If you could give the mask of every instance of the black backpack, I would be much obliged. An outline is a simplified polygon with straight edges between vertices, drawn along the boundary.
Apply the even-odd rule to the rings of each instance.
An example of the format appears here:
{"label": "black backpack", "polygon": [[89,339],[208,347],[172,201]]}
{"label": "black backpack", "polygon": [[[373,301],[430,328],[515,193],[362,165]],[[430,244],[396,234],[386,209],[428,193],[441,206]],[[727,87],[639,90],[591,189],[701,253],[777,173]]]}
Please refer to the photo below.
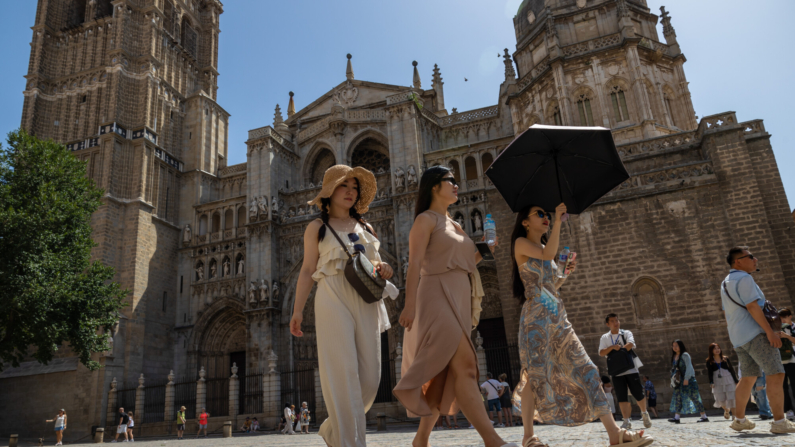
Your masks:
{"label": "black backpack", "polygon": [[[621,349],[609,353],[606,358],[608,370],[608,374],[611,376],[616,376],[632,369],[635,368],[634,359],[634,354],[622,347]],[[626,346],[626,340],[622,329],[619,333]]]}

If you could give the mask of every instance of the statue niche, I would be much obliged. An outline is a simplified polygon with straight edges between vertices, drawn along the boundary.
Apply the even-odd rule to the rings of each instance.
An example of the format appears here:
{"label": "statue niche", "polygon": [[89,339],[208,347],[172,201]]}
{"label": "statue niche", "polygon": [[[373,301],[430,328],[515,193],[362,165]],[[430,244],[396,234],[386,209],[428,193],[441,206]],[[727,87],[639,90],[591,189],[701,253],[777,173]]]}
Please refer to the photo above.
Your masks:
{"label": "statue niche", "polygon": [[632,287],[632,296],[638,323],[658,323],[663,321],[668,318],[667,305],[664,292],[659,282],[652,278],[648,277],[644,277],[637,280]]}

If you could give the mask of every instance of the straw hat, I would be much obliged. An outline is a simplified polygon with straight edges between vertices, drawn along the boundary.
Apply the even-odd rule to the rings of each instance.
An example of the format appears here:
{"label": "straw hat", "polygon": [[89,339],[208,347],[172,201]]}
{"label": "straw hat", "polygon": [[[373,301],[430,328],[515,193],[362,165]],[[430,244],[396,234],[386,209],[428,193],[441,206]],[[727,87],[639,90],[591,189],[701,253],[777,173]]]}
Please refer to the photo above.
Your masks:
{"label": "straw hat", "polygon": [[311,201],[307,204],[314,205],[321,209],[321,198],[330,198],[335,189],[342,183],[348,179],[353,178],[357,178],[359,185],[359,198],[355,208],[359,214],[365,214],[369,209],[369,205],[375,197],[377,189],[377,185],[376,180],[372,172],[362,167],[358,167],[352,168],[346,165],[335,165],[326,170],[323,179],[321,192]]}

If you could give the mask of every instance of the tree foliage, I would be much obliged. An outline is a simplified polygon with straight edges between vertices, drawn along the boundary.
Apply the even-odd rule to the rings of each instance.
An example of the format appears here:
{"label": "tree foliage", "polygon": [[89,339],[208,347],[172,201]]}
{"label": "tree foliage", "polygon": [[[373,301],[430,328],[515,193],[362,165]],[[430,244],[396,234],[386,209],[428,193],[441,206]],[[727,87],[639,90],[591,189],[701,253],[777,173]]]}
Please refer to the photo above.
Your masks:
{"label": "tree foliage", "polygon": [[96,246],[91,237],[91,215],[101,204],[102,191],[86,175],[86,164],[75,157],[63,146],[50,140],[45,141],[21,131],[9,132],[6,147],[0,146],[0,361],[17,367],[21,361],[32,358],[42,363],[48,363],[60,347],[67,345],[87,368],[96,369],[100,364],[92,359],[90,354],[108,350],[111,331],[117,321],[125,293],[113,279],[115,269],[91,261],[91,249]]}

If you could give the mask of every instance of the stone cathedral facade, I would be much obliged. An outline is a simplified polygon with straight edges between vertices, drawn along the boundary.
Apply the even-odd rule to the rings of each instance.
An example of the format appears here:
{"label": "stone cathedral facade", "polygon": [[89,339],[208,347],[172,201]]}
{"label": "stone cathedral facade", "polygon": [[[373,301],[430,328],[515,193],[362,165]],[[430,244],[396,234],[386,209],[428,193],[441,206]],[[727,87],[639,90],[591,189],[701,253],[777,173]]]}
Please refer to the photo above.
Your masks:
{"label": "stone cathedral facade", "polygon": [[[696,118],[683,66],[686,60],[666,10],[655,16],[644,0],[524,0],[515,17],[516,51],[504,50],[505,80],[494,88],[495,105],[465,112],[446,108],[441,68],[405,67],[412,88],[356,79],[351,54],[339,79],[317,79],[330,89],[297,111],[291,91],[285,117],[277,105],[272,124],[248,131],[246,163],[229,166],[227,142],[229,114],[217,102],[218,42],[223,5],[217,0],[38,0],[21,126],[36,135],[61,141],[88,165],[88,173],[106,192],[103,205],[93,219],[96,258],[116,268],[118,281],[132,293],[113,335],[113,350],[97,356],[105,367],[93,373],[79,365],[66,346],[51,365],[28,364],[0,373],[0,394],[19,399],[0,399],[1,426],[10,428],[51,414],[39,405],[43,399],[73,408],[70,427],[105,426],[111,380],[124,383],[173,375],[195,379],[202,368],[207,377],[229,377],[231,363],[248,370],[266,369],[276,360],[280,372],[316,368],[313,293],[308,302],[302,340],[290,336],[288,326],[303,253],[302,234],[318,210],[305,204],[318,193],[325,169],[337,163],[365,167],[374,172],[380,189],[366,217],[382,240],[381,257],[396,269],[395,282],[402,288],[418,181],[424,169],[437,164],[451,167],[460,184],[460,201],[448,210],[473,238],[480,239],[486,213],[495,216],[500,240],[509,242],[514,216],[483,173],[503,149],[530,124],[610,127],[631,178],[563,228],[564,243],[579,253],[580,269],[561,290],[571,321],[594,360],[605,314],[616,311],[625,327],[634,331],[645,372],[657,381],[663,403],[671,396],[666,384],[671,342],[679,337],[697,354],[713,340],[730,349],[717,287],[727,271],[725,252],[733,244],[749,244],[762,261],[757,281],[776,304],[790,306],[795,295],[795,248],[790,211],[763,121],[738,122],[734,111]],[[518,375],[515,346],[521,308],[511,294],[511,266],[507,243],[493,261],[479,265],[486,295],[479,331],[490,371]],[[384,371],[399,352],[403,329],[395,327],[382,336]],[[386,305],[396,327],[403,297]],[[662,20],[663,44],[655,27]]]}

